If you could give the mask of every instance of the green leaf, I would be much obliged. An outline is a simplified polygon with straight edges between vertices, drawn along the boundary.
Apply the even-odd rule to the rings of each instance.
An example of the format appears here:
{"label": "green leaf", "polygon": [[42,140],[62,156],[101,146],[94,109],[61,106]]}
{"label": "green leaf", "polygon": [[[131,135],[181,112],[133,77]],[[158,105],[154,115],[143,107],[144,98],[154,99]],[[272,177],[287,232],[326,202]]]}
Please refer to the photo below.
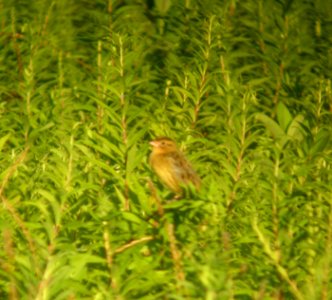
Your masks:
{"label": "green leaf", "polygon": [[11,135],[9,132],[8,134],[0,138],[0,152],[1,152],[4,145],[7,141]]}
{"label": "green leaf", "polygon": [[122,217],[126,220],[130,222],[138,224],[142,224],[143,220],[140,217],[133,213],[129,212],[122,212]]}
{"label": "green leaf", "polygon": [[289,125],[291,123],[293,118],[292,117],[289,111],[283,102],[279,102],[277,108],[277,116],[278,122],[283,131],[286,132]]}
{"label": "green leaf", "polygon": [[301,115],[297,115],[291,122],[289,126],[287,131],[287,135],[293,139],[291,140],[295,140],[299,141],[303,140],[304,136],[304,132],[302,129],[301,125],[304,120],[304,117]]}
{"label": "green leaf", "polygon": [[320,153],[324,151],[330,143],[331,141],[331,133],[329,130],[322,128],[318,133],[316,137],[315,138],[315,142],[313,146],[311,147],[310,152],[311,155],[315,155]]}
{"label": "green leaf", "polygon": [[256,115],[256,119],[264,124],[267,129],[270,133],[274,139],[278,140],[284,137],[285,137],[285,132],[280,125],[275,122],[274,120],[267,116],[261,113],[259,113]]}
{"label": "green leaf", "polygon": [[167,13],[167,12],[171,6],[172,2],[171,0],[154,0],[156,7],[160,13],[161,14],[163,15]]}

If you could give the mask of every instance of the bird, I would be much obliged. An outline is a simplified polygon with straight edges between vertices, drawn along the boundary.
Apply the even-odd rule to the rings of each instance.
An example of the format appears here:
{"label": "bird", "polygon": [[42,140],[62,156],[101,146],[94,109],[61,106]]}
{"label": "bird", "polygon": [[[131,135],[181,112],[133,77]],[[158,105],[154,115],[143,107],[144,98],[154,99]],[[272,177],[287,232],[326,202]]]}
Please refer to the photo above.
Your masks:
{"label": "bird", "polygon": [[174,140],[168,137],[159,137],[149,142],[152,147],[152,151],[149,158],[150,165],[163,184],[165,185],[178,196],[181,196],[183,191],[182,187],[192,185],[199,191],[201,184],[201,180],[185,156],[178,148]]}

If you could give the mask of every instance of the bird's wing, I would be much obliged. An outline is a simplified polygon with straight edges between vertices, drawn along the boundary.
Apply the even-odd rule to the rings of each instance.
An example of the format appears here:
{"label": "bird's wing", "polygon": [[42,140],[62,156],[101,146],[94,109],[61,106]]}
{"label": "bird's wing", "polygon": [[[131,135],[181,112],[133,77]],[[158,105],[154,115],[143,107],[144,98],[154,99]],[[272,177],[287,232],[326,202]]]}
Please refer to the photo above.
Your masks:
{"label": "bird's wing", "polygon": [[172,165],[175,172],[175,175],[179,181],[187,185],[191,181],[194,185],[199,186],[200,184],[200,180],[198,176],[194,170],[191,165],[182,153],[176,152],[170,154],[170,160]]}

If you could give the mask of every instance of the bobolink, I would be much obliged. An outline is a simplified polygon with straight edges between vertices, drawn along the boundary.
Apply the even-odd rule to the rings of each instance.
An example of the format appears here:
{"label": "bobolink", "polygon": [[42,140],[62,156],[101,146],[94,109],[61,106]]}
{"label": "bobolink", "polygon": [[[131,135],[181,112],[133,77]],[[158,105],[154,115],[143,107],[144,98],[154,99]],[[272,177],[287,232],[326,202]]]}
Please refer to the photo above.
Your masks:
{"label": "bobolink", "polygon": [[153,147],[150,156],[150,164],[153,169],[162,182],[174,192],[178,195],[181,195],[182,190],[181,186],[186,185],[192,184],[196,187],[196,191],[200,189],[201,181],[199,177],[193,169],[191,165],[185,157],[183,153],[178,149],[175,142],[171,139],[167,137],[160,137],[150,142],[150,145]]}

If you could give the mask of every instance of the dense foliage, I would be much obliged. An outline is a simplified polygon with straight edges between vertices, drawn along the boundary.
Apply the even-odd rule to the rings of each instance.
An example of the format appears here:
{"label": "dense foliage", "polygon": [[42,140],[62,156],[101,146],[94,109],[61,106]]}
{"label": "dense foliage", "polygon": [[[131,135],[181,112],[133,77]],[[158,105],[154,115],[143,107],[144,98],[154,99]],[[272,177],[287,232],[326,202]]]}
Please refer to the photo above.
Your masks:
{"label": "dense foliage", "polygon": [[[330,1],[318,0],[223,0],[95,0],[0,0],[0,233],[0,299],[217,299],[332,299],[332,129],[332,7]],[[189,190],[183,200],[172,201],[172,195],[153,175],[148,164],[148,141],[157,136],[169,136],[178,142],[202,178],[203,186],[199,194]]]}

